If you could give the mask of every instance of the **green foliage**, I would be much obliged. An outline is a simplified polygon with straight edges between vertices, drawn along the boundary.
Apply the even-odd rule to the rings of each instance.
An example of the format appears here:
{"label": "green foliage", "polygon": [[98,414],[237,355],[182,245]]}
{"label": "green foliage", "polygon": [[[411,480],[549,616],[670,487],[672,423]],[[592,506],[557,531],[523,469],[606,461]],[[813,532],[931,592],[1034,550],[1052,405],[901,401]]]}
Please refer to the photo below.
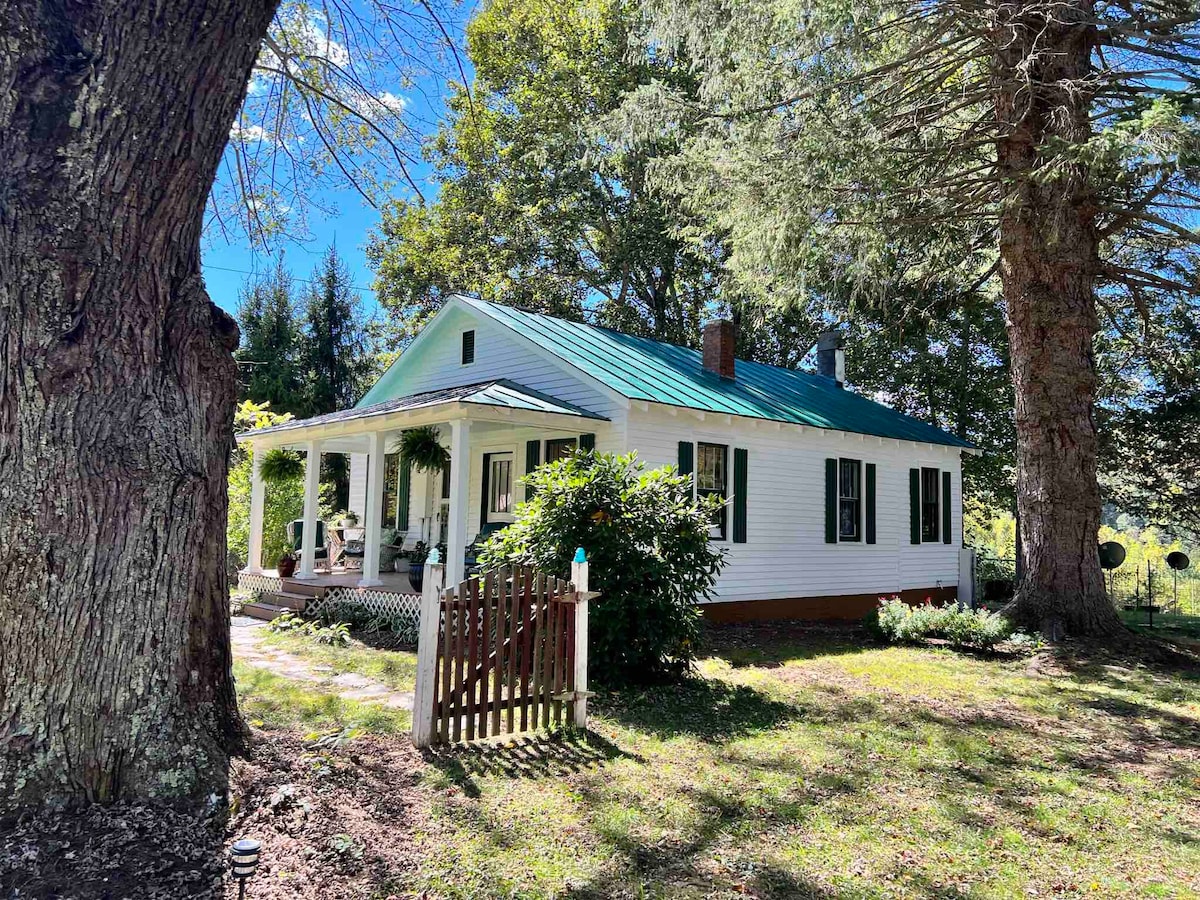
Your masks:
{"label": "green foliage", "polygon": [[351,641],[348,624],[339,622],[328,625],[322,625],[290,612],[284,612],[267,624],[268,630],[275,633],[290,633],[302,636],[322,645],[341,647],[349,646]]}
{"label": "green foliage", "polygon": [[302,478],[305,472],[305,463],[298,454],[292,451],[277,448],[269,450],[264,454],[260,464],[260,476],[267,485],[284,485]]}
{"label": "green foliage", "polygon": [[[263,565],[272,568],[279,557],[290,550],[286,532],[287,524],[303,516],[303,485],[301,477],[266,485],[263,527]],[[229,496],[229,513],[227,529],[227,547],[230,558],[239,568],[244,565],[249,539],[249,519],[252,467],[251,454],[239,445],[232,454],[228,484]],[[235,412],[235,431],[241,431],[281,424],[292,419],[290,414],[278,415],[266,405],[244,400]],[[323,516],[327,515],[330,498],[327,486],[322,486],[321,511]]]}
{"label": "green foliage", "polygon": [[591,678],[606,684],[657,682],[681,676],[695,660],[700,630],[698,602],[708,596],[724,563],[724,555],[709,543],[709,524],[718,505],[712,497],[698,502],[692,498],[691,479],[668,467],[647,471],[635,454],[619,456],[583,451],[539,468],[525,478],[535,490],[533,499],[517,506],[514,523],[491,537],[482,548],[479,561],[486,567],[513,564],[529,565],[547,573],[567,574],[577,547],[585,548],[589,563],[589,588],[601,594],[589,613]]}
{"label": "green foliage", "polygon": [[449,451],[441,444],[437,426],[428,425],[409,429],[402,432],[398,442],[398,450],[403,460],[412,465],[415,470],[425,472],[440,472],[449,466],[450,458]]}
{"label": "green foliage", "polygon": [[578,319],[587,305],[600,324],[687,344],[695,343],[706,304],[719,299],[720,245],[698,222],[649,188],[646,172],[655,157],[673,152],[678,141],[669,135],[645,142],[614,140],[604,121],[640,83],[662,82],[687,94],[692,78],[686,66],[663,54],[652,54],[641,40],[636,8],[624,0],[494,0],[481,5],[467,28],[467,46],[474,72],[472,85],[457,85],[446,116],[426,151],[439,189],[436,202],[399,202],[384,210],[380,231],[367,251],[379,276],[380,302],[396,314],[400,339],[411,338],[447,295],[462,290],[493,300]]}
{"label": "green foliage", "polygon": [[304,408],[304,380],[299,358],[302,335],[296,318],[293,281],[280,254],[270,274],[249,281],[239,295],[238,318],[241,335],[240,345],[235,355],[239,365],[241,399],[263,404],[283,413],[296,413]]}
{"label": "green foliage", "polygon": [[319,621],[324,624],[344,623],[354,630],[370,633],[387,632],[393,634],[400,643],[415,645],[419,634],[419,616],[413,613],[401,612],[382,614],[372,612],[352,601],[344,600],[327,603],[322,606],[319,613]]}
{"label": "green foliage", "polygon": [[999,614],[982,609],[959,608],[953,601],[939,607],[927,602],[914,607],[895,597],[882,599],[870,619],[871,629],[890,642],[915,643],[931,638],[941,638],[960,648],[967,647],[990,651],[1013,634],[1011,622]]}

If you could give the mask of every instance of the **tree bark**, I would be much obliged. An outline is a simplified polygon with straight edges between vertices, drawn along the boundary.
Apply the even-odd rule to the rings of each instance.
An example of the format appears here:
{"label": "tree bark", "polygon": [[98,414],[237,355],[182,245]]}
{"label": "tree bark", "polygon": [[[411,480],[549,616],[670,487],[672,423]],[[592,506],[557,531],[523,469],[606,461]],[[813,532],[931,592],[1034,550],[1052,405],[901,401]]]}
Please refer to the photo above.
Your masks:
{"label": "tree bark", "polygon": [[1105,592],[1096,548],[1101,506],[1097,475],[1097,431],[1093,412],[1098,381],[1092,340],[1099,327],[1094,286],[1100,267],[1097,206],[1085,166],[1057,156],[1056,140],[1077,144],[1090,136],[1088,79],[1096,36],[1091,2],[1049,5],[1019,1],[998,6],[997,112],[1003,135],[997,148],[1002,183],[1007,186],[1000,217],[1000,269],[1006,305],[1016,403],[1018,506],[1022,528],[1023,580],[1009,613],[1056,640],[1065,635],[1109,635],[1121,629],[1119,619]]}
{"label": "tree bark", "polygon": [[199,242],[206,198],[276,0],[93,0],[0,1],[0,811],[126,798],[193,800],[224,791],[228,750],[242,732],[232,683],[225,569],[226,482],[236,381],[231,353],[237,342],[236,324],[209,300],[201,278]]}

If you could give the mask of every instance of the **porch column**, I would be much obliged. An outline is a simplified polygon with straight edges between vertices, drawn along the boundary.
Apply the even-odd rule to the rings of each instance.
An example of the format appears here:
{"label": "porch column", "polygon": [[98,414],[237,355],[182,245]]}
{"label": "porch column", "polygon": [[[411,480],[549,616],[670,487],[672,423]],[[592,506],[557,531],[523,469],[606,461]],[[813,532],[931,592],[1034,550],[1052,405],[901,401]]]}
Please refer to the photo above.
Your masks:
{"label": "porch column", "polygon": [[371,432],[368,457],[365,538],[365,542],[362,578],[358,582],[358,586],[363,587],[380,586],[382,582],[379,577],[379,566],[384,486],[384,463],[385,447],[384,432]]}
{"label": "porch column", "polygon": [[320,450],[320,442],[313,440],[306,442],[306,458],[303,515],[303,535],[300,565],[295,577],[301,579],[315,579],[315,534],[317,526],[319,491],[319,482],[321,455]]}
{"label": "porch column", "polygon": [[446,569],[447,587],[458,585],[464,578],[467,523],[470,470],[470,421],[465,419],[451,421],[451,474]]}
{"label": "porch column", "polygon": [[265,485],[261,477],[261,465],[265,450],[255,444],[252,448],[252,464],[249,521],[249,540],[247,562],[244,572],[248,574],[262,574],[262,562],[263,526],[265,506]]}

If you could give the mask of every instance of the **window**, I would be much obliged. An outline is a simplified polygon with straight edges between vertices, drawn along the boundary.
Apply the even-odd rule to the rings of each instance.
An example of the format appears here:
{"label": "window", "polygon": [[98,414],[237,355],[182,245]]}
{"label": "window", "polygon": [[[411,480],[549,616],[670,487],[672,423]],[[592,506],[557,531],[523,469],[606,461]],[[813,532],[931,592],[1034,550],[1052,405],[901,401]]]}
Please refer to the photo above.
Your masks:
{"label": "window", "polygon": [[462,333],[462,342],[461,363],[464,365],[472,364],[475,359],[475,330],[467,330]]}
{"label": "window", "polygon": [[506,516],[512,513],[512,471],[513,455],[509,453],[489,454],[488,493],[489,493],[488,508],[489,516]]}
{"label": "window", "polygon": [[384,494],[381,515],[381,527],[386,528],[397,528],[397,518],[399,503],[399,489],[400,457],[399,453],[386,454],[384,461]]}
{"label": "window", "polygon": [[921,468],[921,538],[923,542],[936,542],[939,538],[939,470],[935,468]]}
{"label": "window", "polygon": [[577,438],[546,440],[546,457],[545,462],[550,463],[568,457],[575,451],[577,444]]}
{"label": "window", "polygon": [[[724,501],[728,496],[728,448],[724,445],[697,443],[696,489],[698,496],[717,495]],[[722,504],[710,529],[710,537],[723,540],[726,536],[727,513],[726,507]]]}
{"label": "window", "polygon": [[838,493],[838,535],[840,541],[861,541],[860,525],[861,521],[861,464],[859,460],[839,459]]}

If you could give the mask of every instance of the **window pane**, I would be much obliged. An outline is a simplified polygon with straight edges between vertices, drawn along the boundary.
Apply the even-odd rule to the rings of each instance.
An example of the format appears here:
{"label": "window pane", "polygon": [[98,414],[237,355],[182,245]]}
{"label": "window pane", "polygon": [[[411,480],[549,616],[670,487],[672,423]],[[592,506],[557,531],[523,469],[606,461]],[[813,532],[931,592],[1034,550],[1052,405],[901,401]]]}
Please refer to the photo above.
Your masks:
{"label": "window pane", "polygon": [[550,463],[563,458],[570,456],[576,448],[577,440],[573,438],[548,440],[546,443],[546,462]]}
{"label": "window pane", "polygon": [[939,537],[939,470],[935,468],[921,468],[921,527],[922,541],[937,541]]}
{"label": "window pane", "polygon": [[490,497],[489,510],[494,513],[509,513],[511,509],[511,457],[491,460],[491,466],[489,476],[489,493]]}
{"label": "window pane", "polygon": [[839,531],[839,540],[858,540],[861,517],[860,490],[861,464],[859,460],[841,459],[839,463],[839,503],[838,507]]}
{"label": "window pane", "polygon": [[726,447],[722,445],[699,443],[698,448],[698,454],[696,478],[697,490],[725,493],[726,489]]}
{"label": "window pane", "polygon": [[396,524],[398,505],[399,468],[400,457],[398,453],[391,453],[384,457],[383,501],[381,513],[381,528],[394,528]]}

